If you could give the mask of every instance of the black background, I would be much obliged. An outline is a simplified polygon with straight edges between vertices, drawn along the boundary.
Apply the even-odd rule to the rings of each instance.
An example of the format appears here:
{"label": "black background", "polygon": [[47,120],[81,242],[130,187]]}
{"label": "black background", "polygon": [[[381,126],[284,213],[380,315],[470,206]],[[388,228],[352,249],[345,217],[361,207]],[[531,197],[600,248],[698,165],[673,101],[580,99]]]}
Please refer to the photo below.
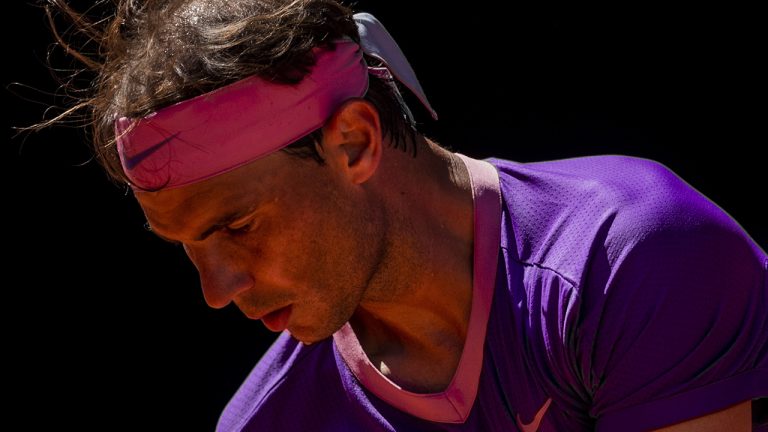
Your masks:
{"label": "black background", "polygon": [[[52,40],[43,12],[28,2],[14,1],[6,5],[3,148],[5,259],[2,303],[5,353],[4,390],[12,399],[8,417],[34,428],[69,425],[85,430],[136,429],[211,430],[225,403],[275,336],[257,322],[248,321],[234,306],[216,311],[205,306],[195,271],[181,250],[157,240],[144,230],[142,214],[132,198],[108,182],[90,155],[84,131],[60,126],[35,134],[14,137],[13,128],[42,120],[46,106],[60,101],[44,92],[55,92],[57,87],[44,61]],[[765,49],[758,49],[755,11],[644,4],[630,6],[530,4],[476,2],[453,8],[448,2],[360,1],[355,9],[371,12],[385,24],[407,55],[441,120],[432,123],[410,95],[405,96],[428,134],[457,151],[478,158],[495,156],[523,162],[596,154],[627,154],[659,160],[724,209],[764,248],[768,245],[765,174],[765,94],[757,91],[766,71],[757,67]],[[67,67],[60,49],[53,59]]]}

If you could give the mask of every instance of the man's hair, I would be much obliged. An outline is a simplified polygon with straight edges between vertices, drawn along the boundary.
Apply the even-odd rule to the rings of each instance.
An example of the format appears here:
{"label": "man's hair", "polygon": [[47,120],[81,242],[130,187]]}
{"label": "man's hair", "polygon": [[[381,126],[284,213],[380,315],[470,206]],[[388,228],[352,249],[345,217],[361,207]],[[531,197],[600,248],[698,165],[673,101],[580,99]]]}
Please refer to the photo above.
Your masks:
{"label": "man's hair", "polygon": [[[108,18],[90,22],[88,18],[61,0],[48,0],[46,11],[57,40],[68,52],[97,74],[85,96],[60,116],[42,125],[50,124],[80,109],[87,109],[96,157],[113,180],[127,183],[115,145],[114,118],[118,116],[140,118],[167,106],[205,93],[253,75],[282,84],[298,84],[316,63],[311,49],[316,46],[332,47],[333,41],[346,35],[359,44],[360,40],[352,9],[334,0],[177,0],[156,1],[120,0]],[[379,112],[384,137],[389,137],[393,147],[405,149],[410,141],[415,157],[417,126],[406,114],[407,109],[384,80],[369,74],[369,88],[364,98],[372,103]],[[59,10],[75,24],[75,29],[98,46],[98,58],[93,58],[71,47],[56,30],[53,17]],[[320,165],[324,163],[316,147],[322,143],[322,129],[318,129],[283,149],[290,154],[304,158],[314,158]],[[374,57],[363,55],[369,66],[382,66]]]}

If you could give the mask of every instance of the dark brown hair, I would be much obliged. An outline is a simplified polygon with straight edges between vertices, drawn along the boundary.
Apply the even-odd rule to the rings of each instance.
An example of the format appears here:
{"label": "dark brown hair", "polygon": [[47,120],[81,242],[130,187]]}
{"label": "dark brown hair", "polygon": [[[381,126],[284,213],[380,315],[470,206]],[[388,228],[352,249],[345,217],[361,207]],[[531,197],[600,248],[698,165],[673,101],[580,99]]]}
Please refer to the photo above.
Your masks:
{"label": "dark brown hair", "polygon": [[[345,36],[360,41],[352,10],[334,0],[176,0],[156,1],[120,0],[106,19],[95,20],[75,11],[70,5],[60,0],[48,0],[45,9],[57,40],[66,50],[97,75],[83,97],[60,116],[37,126],[53,124],[81,109],[87,109],[95,155],[113,181],[127,182],[116,149],[113,122],[114,116],[142,117],[169,105],[204,93],[253,75],[279,83],[292,84],[300,82],[316,61],[311,51],[314,46],[332,46],[332,40]],[[369,74],[369,89],[364,98],[374,104],[380,115],[383,133],[395,148],[411,143],[415,157],[417,126],[406,114],[407,109],[385,81]],[[97,56],[87,55],[71,46],[57,30],[54,21],[58,11],[74,23],[74,31],[98,46]],[[318,129],[283,149],[290,154],[324,163],[316,148],[322,141],[322,129]],[[380,65],[375,58],[364,56],[370,66]]]}

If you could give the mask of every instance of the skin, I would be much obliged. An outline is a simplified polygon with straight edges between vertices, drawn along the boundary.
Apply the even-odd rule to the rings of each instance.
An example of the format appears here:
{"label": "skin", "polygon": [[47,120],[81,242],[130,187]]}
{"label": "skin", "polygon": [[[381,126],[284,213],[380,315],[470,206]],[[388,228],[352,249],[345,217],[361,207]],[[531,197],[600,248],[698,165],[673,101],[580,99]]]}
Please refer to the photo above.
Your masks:
{"label": "skin", "polygon": [[[323,128],[324,138],[320,151],[327,164],[323,166],[278,152],[234,170],[189,186],[152,193],[140,192],[135,194],[154,233],[168,240],[180,242],[199,272],[204,296],[210,307],[221,308],[232,302],[253,320],[289,304],[293,309],[287,328],[296,339],[308,345],[328,337],[349,321],[370,361],[387,377],[407,390],[429,394],[445,390],[455,373],[467,333],[472,291],[473,202],[468,173],[459,158],[425,137],[417,137],[418,158],[390,147],[383,136],[376,108],[364,99],[350,99],[338,109]],[[722,410],[657,430],[666,432],[751,430],[751,402],[747,401]],[[240,215],[204,239],[197,237],[231,212]]]}
{"label": "skin", "polygon": [[[135,193],[153,232],[164,238],[181,243],[198,272],[207,304],[218,309],[232,302],[253,320],[287,305],[293,306],[287,329],[298,340],[308,345],[328,337],[349,321],[369,359],[389,378],[410,391],[433,392],[444,390],[454,375],[466,336],[472,296],[473,200],[467,171],[457,156],[423,137],[418,137],[418,158],[391,146],[384,140],[377,109],[364,98],[345,101],[324,126],[321,152],[325,166],[278,152],[221,175],[188,186],[156,192]],[[198,237],[224,216],[234,212],[242,215],[204,239]]]}

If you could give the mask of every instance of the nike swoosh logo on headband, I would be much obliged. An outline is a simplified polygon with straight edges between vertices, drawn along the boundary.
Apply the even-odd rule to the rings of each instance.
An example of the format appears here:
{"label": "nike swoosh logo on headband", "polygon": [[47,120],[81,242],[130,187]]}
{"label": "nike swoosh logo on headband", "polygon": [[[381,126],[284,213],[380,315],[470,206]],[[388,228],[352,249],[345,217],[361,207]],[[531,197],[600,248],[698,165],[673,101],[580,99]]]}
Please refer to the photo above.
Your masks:
{"label": "nike swoosh logo on headband", "polygon": [[135,167],[145,159],[150,156],[166,144],[178,136],[180,132],[174,134],[153,145],[131,157],[125,156],[125,167],[130,170]]}

